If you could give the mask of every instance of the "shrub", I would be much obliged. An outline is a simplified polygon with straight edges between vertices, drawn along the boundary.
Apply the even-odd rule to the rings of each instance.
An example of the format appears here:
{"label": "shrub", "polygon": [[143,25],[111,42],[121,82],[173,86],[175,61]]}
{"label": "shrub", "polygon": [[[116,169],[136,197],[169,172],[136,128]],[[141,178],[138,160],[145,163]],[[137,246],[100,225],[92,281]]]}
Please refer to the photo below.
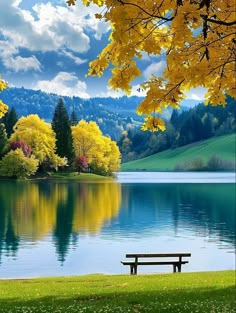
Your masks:
{"label": "shrub", "polygon": [[220,159],[220,158],[216,156],[212,156],[209,160],[207,164],[207,168],[210,170],[221,170],[223,165],[222,163],[222,159]]}
{"label": "shrub", "polygon": [[216,156],[212,156],[207,163],[207,169],[211,171],[224,170],[235,170],[235,162],[227,160],[224,160],[219,157],[215,155]]}
{"label": "shrub", "polygon": [[189,161],[177,163],[175,167],[175,170],[194,171],[201,171],[206,169],[206,166],[204,162],[201,158],[196,158],[194,159]]}
{"label": "shrub", "polygon": [[30,157],[32,153],[32,148],[28,145],[22,140],[16,140],[18,141],[14,141],[10,143],[10,149],[12,150],[21,149],[26,157]]}
{"label": "shrub", "polygon": [[86,156],[82,156],[84,155],[76,157],[75,162],[74,162],[76,170],[78,170],[79,173],[85,171],[88,166],[88,162]]}
{"label": "shrub", "polygon": [[188,170],[198,170],[196,171],[204,170],[206,167],[204,161],[200,158],[196,158],[194,159],[190,162]]}
{"label": "shrub", "polygon": [[96,161],[92,161],[89,165],[90,172],[91,172],[95,174],[105,176],[109,175],[109,172],[106,170],[104,166],[99,166]]}
{"label": "shrub", "polygon": [[38,168],[39,161],[34,158],[34,156],[28,157],[26,157],[21,149],[17,148],[16,150],[12,150],[6,155],[5,155],[0,163],[0,175],[3,176],[17,178],[25,178],[35,174]]}

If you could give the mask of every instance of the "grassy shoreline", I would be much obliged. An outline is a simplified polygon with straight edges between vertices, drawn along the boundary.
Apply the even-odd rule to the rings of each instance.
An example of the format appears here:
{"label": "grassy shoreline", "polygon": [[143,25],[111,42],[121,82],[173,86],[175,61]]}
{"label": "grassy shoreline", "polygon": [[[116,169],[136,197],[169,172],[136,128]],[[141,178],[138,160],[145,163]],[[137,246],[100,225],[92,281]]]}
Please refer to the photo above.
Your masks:
{"label": "grassy shoreline", "polygon": [[58,180],[75,181],[90,182],[94,182],[98,181],[100,182],[105,181],[103,182],[110,181],[111,181],[115,178],[111,176],[104,176],[98,175],[91,173],[82,173],[78,174],[77,172],[52,172],[54,173],[50,173],[39,175],[33,176],[26,179],[21,178],[17,178],[1,177],[0,175],[0,180],[5,180],[26,181],[30,181],[51,180]]}
{"label": "grassy shoreline", "polygon": [[50,312],[57,313],[62,312],[75,313],[114,313],[131,312],[135,313],[148,312],[156,313],[160,312],[177,313],[201,312],[224,313],[229,313],[234,312],[235,302],[235,271],[228,271],[188,273],[164,274],[156,274],[132,276],[128,275],[100,275],[102,274],[71,277],[55,277],[31,279],[0,280],[0,313],[6,313],[16,312],[19,313],[41,313]]}

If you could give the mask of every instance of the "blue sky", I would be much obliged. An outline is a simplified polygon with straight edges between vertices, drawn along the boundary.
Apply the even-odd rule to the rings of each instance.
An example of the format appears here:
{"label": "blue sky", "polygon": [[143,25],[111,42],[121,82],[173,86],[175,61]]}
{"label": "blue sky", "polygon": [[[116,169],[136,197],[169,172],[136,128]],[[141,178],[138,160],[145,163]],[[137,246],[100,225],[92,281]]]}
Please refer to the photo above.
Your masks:
{"label": "blue sky", "polygon": [[[109,24],[97,20],[93,14],[100,11],[96,6],[84,7],[79,0],[75,7],[67,7],[64,0],[0,0],[0,73],[10,86],[30,88],[55,93],[62,95],[77,96],[85,98],[99,96],[120,96],[124,93],[116,93],[109,88],[107,82],[110,76],[109,69],[102,78],[92,77],[85,77],[88,70],[88,63],[96,57],[107,42],[109,33]],[[144,55],[143,59],[138,63],[143,75],[140,79],[148,79],[152,74],[161,75],[166,62],[159,57]],[[199,100],[203,98],[204,92],[202,88],[198,88],[188,93],[188,98]],[[133,84],[133,94],[140,95],[137,91],[141,80],[137,79]]]}

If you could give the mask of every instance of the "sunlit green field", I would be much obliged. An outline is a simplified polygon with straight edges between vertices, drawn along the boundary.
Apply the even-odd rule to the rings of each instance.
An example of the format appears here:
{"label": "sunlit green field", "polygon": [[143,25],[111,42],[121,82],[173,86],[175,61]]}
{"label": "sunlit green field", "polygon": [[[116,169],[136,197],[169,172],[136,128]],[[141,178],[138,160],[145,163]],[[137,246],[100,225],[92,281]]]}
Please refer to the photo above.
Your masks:
{"label": "sunlit green field", "polygon": [[0,280],[0,312],[35,313],[43,313],[50,312],[57,313],[61,312],[76,313],[84,312],[99,313],[126,313],[151,312],[156,313],[160,312],[179,313],[199,312],[206,313],[233,313],[235,305],[235,275],[234,271],[223,271],[221,272],[186,273],[147,275],[129,276],[131,275],[93,275],[63,278],[59,277],[38,279],[12,280]]}
{"label": "sunlit green field", "polygon": [[185,146],[172,150],[170,149],[142,159],[129,162],[123,163],[121,168],[123,172],[124,171],[140,170],[159,171],[157,170],[163,171],[167,170],[168,171],[174,170],[176,165],[183,162],[188,162],[197,158],[200,158],[204,161],[208,161],[212,156],[216,156],[224,160],[235,161],[235,156],[236,140],[235,133],[230,135],[216,137],[200,142]]}

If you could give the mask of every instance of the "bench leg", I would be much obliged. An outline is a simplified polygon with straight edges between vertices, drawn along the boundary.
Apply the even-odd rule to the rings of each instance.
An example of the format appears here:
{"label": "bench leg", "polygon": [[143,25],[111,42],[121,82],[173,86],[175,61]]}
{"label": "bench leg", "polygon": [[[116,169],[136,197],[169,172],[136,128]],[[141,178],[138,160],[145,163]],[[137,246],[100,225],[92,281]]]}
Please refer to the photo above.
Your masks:
{"label": "bench leg", "polygon": [[178,272],[181,272],[181,264],[175,265],[177,264],[173,264],[173,273],[176,273],[176,269],[178,269]]}
{"label": "bench leg", "polygon": [[137,275],[137,265],[130,265],[130,275]]}
{"label": "bench leg", "polygon": [[133,273],[134,269],[134,266],[132,265],[130,265],[130,275],[131,275],[135,274]]}

